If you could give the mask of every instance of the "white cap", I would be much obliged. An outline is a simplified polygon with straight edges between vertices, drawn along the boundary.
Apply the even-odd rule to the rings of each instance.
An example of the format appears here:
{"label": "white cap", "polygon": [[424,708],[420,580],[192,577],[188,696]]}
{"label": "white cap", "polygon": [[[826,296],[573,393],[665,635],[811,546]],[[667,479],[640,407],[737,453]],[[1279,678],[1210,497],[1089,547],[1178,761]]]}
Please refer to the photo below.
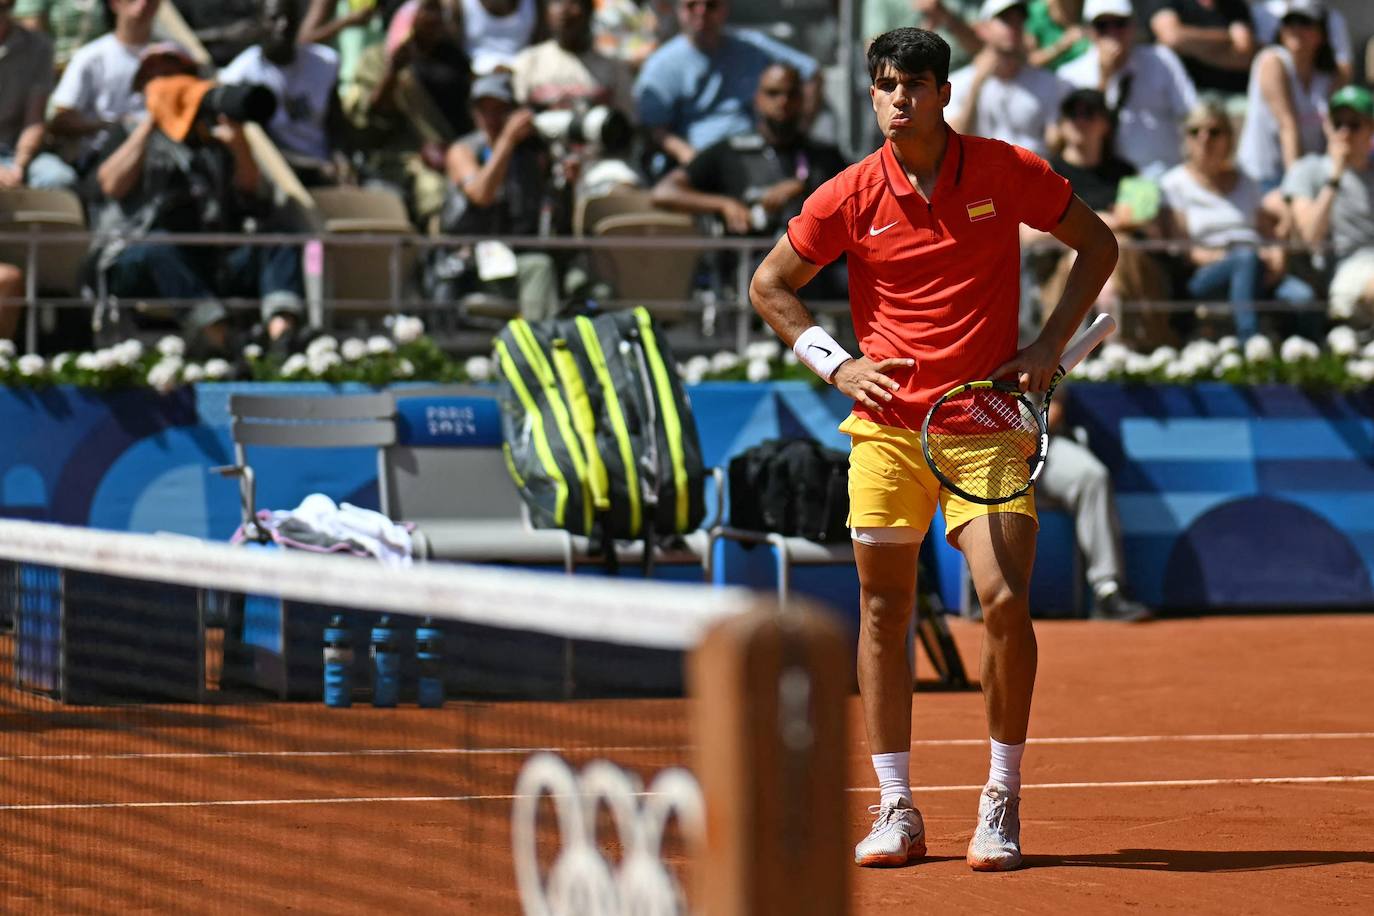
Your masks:
{"label": "white cap", "polygon": [[1320,0],[1285,0],[1278,13],[1280,19],[1289,15],[1301,15],[1319,21],[1325,19],[1326,15],[1325,4]]}
{"label": "white cap", "polygon": [[979,21],[989,21],[1009,9],[1018,6],[1026,8],[1027,4],[1026,0],[984,0],[979,11]]}
{"label": "white cap", "polygon": [[1100,17],[1109,16],[1128,18],[1133,18],[1134,10],[1130,0],[1086,0],[1083,9],[1083,21],[1089,23]]}

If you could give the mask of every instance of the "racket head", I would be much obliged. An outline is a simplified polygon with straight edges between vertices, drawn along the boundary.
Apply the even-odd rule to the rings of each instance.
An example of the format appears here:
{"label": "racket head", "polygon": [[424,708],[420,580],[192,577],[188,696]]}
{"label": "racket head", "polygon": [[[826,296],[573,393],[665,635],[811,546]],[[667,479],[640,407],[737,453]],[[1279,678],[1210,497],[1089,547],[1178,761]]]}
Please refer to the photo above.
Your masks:
{"label": "racket head", "polygon": [[964,383],[944,393],[928,411],[921,432],[922,449],[928,465],[942,485],[969,502],[985,505],[1001,505],[1028,493],[1044,464],[1049,439],[1044,413],[1012,382],[983,380]]}

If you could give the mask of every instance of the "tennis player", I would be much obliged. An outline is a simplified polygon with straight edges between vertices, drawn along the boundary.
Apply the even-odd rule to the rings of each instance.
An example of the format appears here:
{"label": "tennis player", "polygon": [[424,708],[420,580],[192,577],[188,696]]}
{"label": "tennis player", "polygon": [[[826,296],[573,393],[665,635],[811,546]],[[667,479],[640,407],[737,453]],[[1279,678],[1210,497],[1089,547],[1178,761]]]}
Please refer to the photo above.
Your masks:
{"label": "tennis player", "polygon": [[[966,381],[1016,375],[1023,390],[1045,391],[1067,344],[1115,266],[1118,251],[1113,234],[1040,157],[1004,142],[957,134],[943,120],[950,97],[948,44],[931,31],[902,27],[875,38],[867,53],[872,105],[885,140],[881,148],[815,190],[755,274],[749,291],[755,308],[806,365],[856,402],[840,429],[851,437],[850,519],[861,592],[858,674],[871,753],[881,793],[872,830],[854,851],[859,865],[901,865],[926,854],[923,820],[913,803],[909,777],[912,687],[906,636],[914,605],[918,549],[938,505],[944,514],[948,538],[967,560],[985,620],[981,673],[991,744],[991,767],[966,859],[975,870],[1010,870],[1021,864],[1019,829],[1020,765],[1027,729],[1038,654],[1026,599],[1038,528],[1032,494],[991,508],[967,502],[942,489],[923,459],[919,430],[928,409],[944,390]],[[1032,345],[1018,351],[1020,224],[1052,234],[1078,254],[1061,299]],[[851,311],[860,355],[850,355],[819,325],[797,296],[820,267],[847,254]]]}

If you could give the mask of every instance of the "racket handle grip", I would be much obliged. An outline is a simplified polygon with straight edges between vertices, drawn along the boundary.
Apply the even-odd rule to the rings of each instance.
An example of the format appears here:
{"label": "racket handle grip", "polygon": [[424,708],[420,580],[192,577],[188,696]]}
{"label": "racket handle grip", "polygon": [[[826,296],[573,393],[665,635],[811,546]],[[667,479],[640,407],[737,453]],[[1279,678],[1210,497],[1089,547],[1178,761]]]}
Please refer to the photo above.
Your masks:
{"label": "racket handle grip", "polygon": [[1116,330],[1117,324],[1113,317],[1105,313],[1098,316],[1080,338],[1069,346],[1061,356],[1060,371],[1065,374],[1070,372],[1095,348],[1108,336]]}

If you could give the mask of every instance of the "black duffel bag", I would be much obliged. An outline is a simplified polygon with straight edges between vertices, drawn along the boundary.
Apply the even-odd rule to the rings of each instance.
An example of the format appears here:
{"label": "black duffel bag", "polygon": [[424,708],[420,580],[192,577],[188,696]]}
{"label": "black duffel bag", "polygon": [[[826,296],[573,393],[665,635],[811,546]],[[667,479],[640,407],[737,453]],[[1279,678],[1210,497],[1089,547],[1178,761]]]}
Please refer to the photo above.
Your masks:
{"label": "black duffel bag", "polygon": [[739,454],[729,462],[729,524],[735,528],[798,536],[821,542],[842,541],[848,539],[848,453],[822,446],[814,439],[765,440]]}

